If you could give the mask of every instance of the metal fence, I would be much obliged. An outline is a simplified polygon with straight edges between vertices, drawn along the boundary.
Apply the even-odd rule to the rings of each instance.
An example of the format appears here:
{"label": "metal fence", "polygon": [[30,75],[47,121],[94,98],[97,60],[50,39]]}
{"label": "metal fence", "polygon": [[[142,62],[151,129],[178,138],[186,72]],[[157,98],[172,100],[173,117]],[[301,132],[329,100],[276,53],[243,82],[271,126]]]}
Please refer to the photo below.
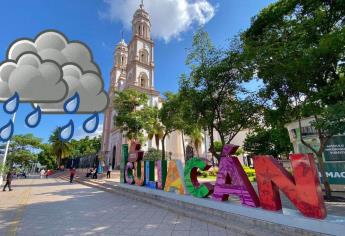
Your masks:
{"label": "metal fence", "polygon": [[89,155],[82,156],[80,157],[76,157],[70,158],[66,161],[65,168],[69,169],[72,168],[90,168],[97,167],[99,163],[99,159],[97,158],[97,154],[91,154]]}

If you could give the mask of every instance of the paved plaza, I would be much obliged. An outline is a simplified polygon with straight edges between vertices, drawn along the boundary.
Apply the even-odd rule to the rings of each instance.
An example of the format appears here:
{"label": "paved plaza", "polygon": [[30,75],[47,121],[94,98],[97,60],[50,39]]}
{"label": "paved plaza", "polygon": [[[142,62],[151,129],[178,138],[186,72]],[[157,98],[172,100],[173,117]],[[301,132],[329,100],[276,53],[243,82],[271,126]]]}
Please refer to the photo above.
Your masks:
{"label": "paved plaza", "polygon": [[36,179],[15,180],[13,184],[14,191],[10,192],[1,192],[0,201],[0,235],[36,236],[71,235],[174,235],[182,236],[185,235],[213,235],[217,236],[228,235],[234,235],[224,229],[196,220],[178,215],[163,209],[151,205],[99,190],[75,183],[71,184],[60,179]]}

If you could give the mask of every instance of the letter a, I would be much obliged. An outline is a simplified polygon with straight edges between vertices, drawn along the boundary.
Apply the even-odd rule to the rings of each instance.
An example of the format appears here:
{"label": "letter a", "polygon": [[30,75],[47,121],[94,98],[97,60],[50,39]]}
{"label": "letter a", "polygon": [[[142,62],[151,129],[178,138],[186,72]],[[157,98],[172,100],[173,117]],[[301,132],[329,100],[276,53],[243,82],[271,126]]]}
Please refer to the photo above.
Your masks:
{"label": "letter a", "polygon": [[231,194],[239,196],[242,202],[242,204],[253,207],[257,207],[260,205],[258,197],[243,169],[237,157],[230,155],[235,153],[239,146],[231,145],[225,145],[222,152],[215,188],[214,187],[213,199],[217,200],[222,201],[228,200],[229,194]]}
{"label": "letter a", "polygon": [[181,161],[177,160],[172,160],[174,161],[169,161],[168,168],[167,176],[165,184],[164,191],[169,192],[171,191],[171,187],[172,188],[177,190],[179,194],[184,194],[185,190],[184,183],[182,165]]}

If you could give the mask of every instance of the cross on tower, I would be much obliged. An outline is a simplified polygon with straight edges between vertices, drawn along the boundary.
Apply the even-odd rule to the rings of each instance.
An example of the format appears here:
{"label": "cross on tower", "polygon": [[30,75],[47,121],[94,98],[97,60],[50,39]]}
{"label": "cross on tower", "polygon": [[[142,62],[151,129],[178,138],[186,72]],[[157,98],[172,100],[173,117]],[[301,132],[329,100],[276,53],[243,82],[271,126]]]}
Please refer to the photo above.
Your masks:
{"label": "cross on tower", "polygon": [[141,3],[140,8],[142,9],[144,6],[144,0],[141,0]]}

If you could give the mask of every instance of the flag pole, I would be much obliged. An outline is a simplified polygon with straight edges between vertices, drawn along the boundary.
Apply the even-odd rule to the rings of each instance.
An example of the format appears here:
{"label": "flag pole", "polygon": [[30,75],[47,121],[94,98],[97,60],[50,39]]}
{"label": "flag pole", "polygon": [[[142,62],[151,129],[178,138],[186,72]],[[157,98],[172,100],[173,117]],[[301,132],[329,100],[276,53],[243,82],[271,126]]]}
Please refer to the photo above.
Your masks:
{"label": "flag pole", "polygon": [[[8,153],[10,142],[10,140],[8,141],[7,142],[4,155],[2,165],[3,163],[3,167],[5,167],[6,163],[6,161]],[[0,178],[1,176],[0,182],[0,186],[2,186],[3,182],[3,174],[1,169],[0,172]],[[14,124],[16,116],[16,112],[15,112],[12,117],[12,121]]]}

